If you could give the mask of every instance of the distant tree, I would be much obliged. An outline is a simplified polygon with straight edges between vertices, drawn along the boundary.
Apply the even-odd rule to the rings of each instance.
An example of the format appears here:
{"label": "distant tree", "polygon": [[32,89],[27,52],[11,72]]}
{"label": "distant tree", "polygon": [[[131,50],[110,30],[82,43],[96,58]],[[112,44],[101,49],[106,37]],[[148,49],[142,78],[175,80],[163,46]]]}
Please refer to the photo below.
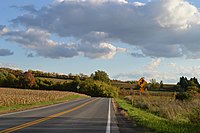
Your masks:
{"label": "distant tree", "polygon": [[94,79],[95,74],[94,76],[93,72],[90,76],[91,79]]}
{"label": "distant tree", "polygon": [[158,88],[162,89],[163,87],[163,81],[161,79],[160,83],[160,87]]}
{"label": "distant tree", "polygon": [[109,83],[110,81],[108,74],[106,72],[98,70],[98,71],[95,72],[94,77],[92,74],[92,78],[95,80],[102,81],[102,82]]}
{"label": "distant tree", "polygon": [[71,80],[73,78],[73,74],[71,73],[69,73],[68,76]]}
{"label": "distant tree", "polygon": [[[77,93],[79,91],[77,87],[78,87],[81,81],[79,77],[80,76],[75,76],[75,78],[73,82],[71,83],[72,89],[73,87],[75,91],[76,89]],[[79,89],[80,89],[80,88],[79,87]]]}
{"label": "distant tree", "polygon": [[156,82],[156,79],[151,79],[150,82],[150,89],[158,89],[159,87],[159,83]]}
{"label": "distant tree", "polygon": [[32,75],[31,71],[27,71],[29,72],[25,72],[24,75],[24,87],[27,88],[32,88],[36,83],[35,77]]}
{"label": "distant tree", "polygon": [[200,85],[197,78],[193,77],[195,78],[191,78],[190,80],[192,84],[193,83],[194,86],[200,87]]}
{"label": "distant tree", "polygon": [[189,84],[188,85],[188,81],[187,78],[182,76],[181,78],[180,76],[180,81],[176,84],[180,86],[181,91],[186,91]]}

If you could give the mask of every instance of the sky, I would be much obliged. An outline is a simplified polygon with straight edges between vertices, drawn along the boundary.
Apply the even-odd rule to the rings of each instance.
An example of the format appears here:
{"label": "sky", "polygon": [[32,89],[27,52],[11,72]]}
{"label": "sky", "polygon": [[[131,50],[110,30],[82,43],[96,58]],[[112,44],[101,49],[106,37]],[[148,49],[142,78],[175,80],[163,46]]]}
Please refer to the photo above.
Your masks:
{"label": "sky", "polygon": [[0,0],[0,67],[7,67],[15,69],[20,69],[25,71],[29,69],[35,70],[39,70],[47,72],[56,72],[62,74],[77,74],[81,73],[89,75],[98,70],[102,70],[108,73],[110,79],[124,80],[138,80],[143,76],[148,83],[152,79],[156,79],[159,83],[161,80],[165,83],[177,83],[182,75],[189,78],[194,77],[200,79],[200,17],[200,0],[36,0]]}

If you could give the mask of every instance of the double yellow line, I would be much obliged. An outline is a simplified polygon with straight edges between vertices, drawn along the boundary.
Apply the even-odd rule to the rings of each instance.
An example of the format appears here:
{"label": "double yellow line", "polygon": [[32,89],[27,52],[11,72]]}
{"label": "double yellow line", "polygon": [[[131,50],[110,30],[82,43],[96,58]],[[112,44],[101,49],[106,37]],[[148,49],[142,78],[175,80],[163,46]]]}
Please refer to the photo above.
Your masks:
{"label": "double yellow line", "polygon": [[55,114],[49,116],[33,121],[26,123],[13,127],[6,129],[2,131],[0,131],[0,133],[8,133],[16,131],[30,126],[46,121],[51,119],[62,115],[65,114],[69,113],[83,107],[96,100],[98,99],[94,99],[92,100],[91,100],[78,106],[68,110]]}

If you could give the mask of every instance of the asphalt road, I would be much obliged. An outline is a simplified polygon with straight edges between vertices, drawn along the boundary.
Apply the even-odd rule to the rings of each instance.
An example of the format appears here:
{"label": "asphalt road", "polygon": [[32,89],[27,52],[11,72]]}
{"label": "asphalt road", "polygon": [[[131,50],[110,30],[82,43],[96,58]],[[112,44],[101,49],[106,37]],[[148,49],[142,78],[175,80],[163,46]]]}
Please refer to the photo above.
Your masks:
{"label": "asphalt road", "polygon": [[87,99],[77,100],[64,103],[51,106],[44,107],[35,109],[2,115],[0,115],[0,133],[4,132],[8,133],[9,132],[23,132],[25,133],[30,132],[37,133],[35,132],[61,133],[59,132],[68,133],[119,133],[119,129],[117,125],[115,114],[113,109],[111,99],[107,98],[89,98]]}

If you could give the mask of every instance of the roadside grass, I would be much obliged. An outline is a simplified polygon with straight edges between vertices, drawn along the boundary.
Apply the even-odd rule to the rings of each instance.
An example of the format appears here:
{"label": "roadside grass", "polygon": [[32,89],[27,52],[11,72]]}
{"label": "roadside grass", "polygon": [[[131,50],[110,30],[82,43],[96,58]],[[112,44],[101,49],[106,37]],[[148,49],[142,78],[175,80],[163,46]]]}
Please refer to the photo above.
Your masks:
{"label": "roadside grass", "polygon": [[[191,121],[195,119],[195,121],[199,121],[200,123],[200,117],[198,116],[198,112],[200,115],[200,97],[193,97],[192,99],[188,100],[181,101],[175,99],[175,96],[150,96],[152,95],[146,96],[142,96],[135,95],[131,96],[127,96],[125,97],[127,102],[132,103],[135,108],[136,107],[142,109],[151,113],[157,115],[161,117],[175,121],[184,121],[186,122]],[[133,104],[132,102],[132,98],[133,100]]]}
{"label": "roadside grass", "polygon": [[24,110],[38,107],[50,105],[67,101],[84,98],[90,97],[85,95],[71,92],[67,92],[51,91],[32,90],[22,89],[4,88],[0,88],[0,114],[5,113],[16,111]]}
{"label": "roadside grass", "polygon": [[129,103],[126,102],[126,100],[119,99],[115,99],[120,108],[124,109],[128,114],[131,119],[136,121],[139,125],[149,128],[159,133],[199,133],[200,131],[200,125],[196,123],[197,124],[191,123],[193,122],[179,121],[175,121],[164,118],[138,108],[134,107]]}

